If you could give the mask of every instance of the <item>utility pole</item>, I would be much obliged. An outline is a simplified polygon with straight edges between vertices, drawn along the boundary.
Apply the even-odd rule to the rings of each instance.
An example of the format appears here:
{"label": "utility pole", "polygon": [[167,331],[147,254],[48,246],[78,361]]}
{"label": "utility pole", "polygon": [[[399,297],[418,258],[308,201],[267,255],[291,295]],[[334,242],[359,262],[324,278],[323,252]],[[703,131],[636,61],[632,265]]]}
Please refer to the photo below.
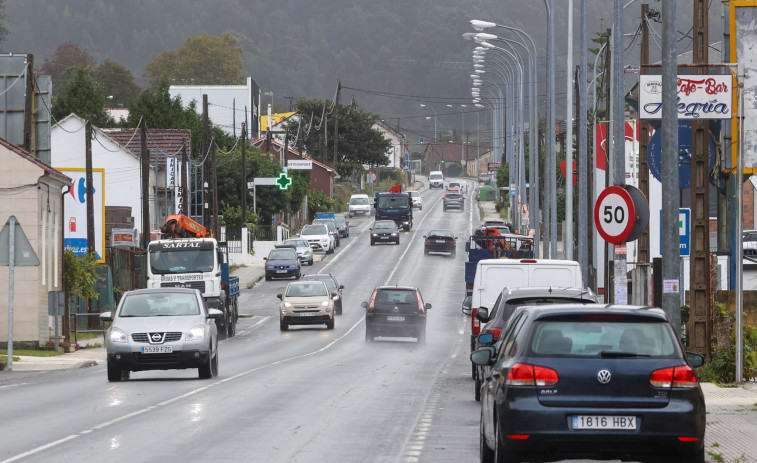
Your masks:
{"label": "utility pole", "polygon": [[209,206],[210,198],[206,198],[206,193],[209,193],[208,188],[210,181],[207,171],[204,167],[210,148],[210,143],[208,109],[208,99],[207,94],[203,94],[202,105],[202,151],[200,155],[203,176],[202,189],[202,198],[203,210],[202,214],[203,220],[203,226],[207,229],[211,229],[211,221]]}
{"label": "utility pole", "polygon": [[[709,177],[708,173],[709,161],[709,120],[692,120],[691,194],[691,239],[689,304],[691,309],[690,316],[692,329],[691,337],[693,350],[709,358],[709,341],[712,330],[709,314],[712,306],[711,269],[709,243],[709,202],[708,195]],[[692,71],[697,74],[707,74],[709,69],[708,64],[708,35],[707,4],[706,0],[694,0],[693,33],[693,62],[695,66]]]}
{"label": "utility pole", "polygon": [[187,172],[188,160],[187,152],[186,147],[186,140],[182,140],[182,150],[181,179],[181,185],[180,189],[181,197],[181,214],[187,216],[188,216],[189,188]]}
{"label": "utility pole", "polygon": [[242,142],[241,150],[242,162],[241,203],[241,222],[242,228],[247,228],[247,196],[249,195],[249,191],[247,185],[246,151],[247,137],[247,126],[246,122],[242,122],[241,134]]}
{"label": "utility pole", "polygon": [[[633,302],[644,305],[650,303],[650,296],[648,283],[650,274],[650,245],[649,226],[642,233],[637,242],[638,255],[637,260],[637,267],[639,271],[639,278],[634,287],[641,285],[642,292],[634,291],[642,297],[640,301]],[[639,177],[638,182],[640,191],[649,199],[649,166],[648,159],[649,127],[646,121],[639,120]],[[641,8],[641,44],[640,71],[642,75],[649,73],[649,30],[647,21],[649,13],[649,4],[643,4]]]}
{"label": "utility pole", "polygon": [[589,234],[593,217],[590,212],[589,202],[592,198],[590,188],[595,178],[588,179],[588,139],[587,110],[588,106],[587,81],[587,23],[586,0],[580,0],[580,47],[577,83],[578,103],[578,218],[577,222],[578,244],[577,242],[578,258],[585,284],[589,287],[589,257],[591,253],[591,241]]}
{"label": "utility pole", "polygon": [[339,80],[336,95],[334,112],[335,114],[334,137],[333,158],[332,167],[336,170],[338,166],[337,164],[338,156],[338,147],[339,125],[339,109],[340,101],[341,83]]}
{"label": "utility pole", "polygon": [[142,234],[141,247],[146,250],[149,242],[149,234],[150,230],[149,219],[149,156],[147,148],[146,120],[144,112],[141,116],[140,129],[140,146],[141,168],[142,212]]}
{"label": "utility pole", "polygon": [[[606,33],[605,62],[605,69],[603,81],[605,88],[605,117],[606,125],[605,136],[605,186],[610,186],[611,177],[610,166],[610,145],[609,141],[611,136],[609,119],[611,102],[610,80],[612,57],[613,51],[610,42],[612,39],[612,28],[607,28]],[[611,256],[611,245],[604,241],[604,253],[605,271],[604,276],[605,282],[604,286],[605,290],[605,302],[614,302],[614,278],[610,276],[614,273],[614,262]]]}
{"label": "utility pole", "polygon": [[92,153],[92,129],[91,122],[88,118],[85,122],[85,151],[86,201],[88,253],[95,253],[95,248],[94,197]]}
{"label": "utility pole", "polygon": [[212,215],[212,227],[214,235],[217,239],[220,238],[220,232],[218,212],[219,213],[217,175],[217,145],[215,141],[211,144],[211,179]]}

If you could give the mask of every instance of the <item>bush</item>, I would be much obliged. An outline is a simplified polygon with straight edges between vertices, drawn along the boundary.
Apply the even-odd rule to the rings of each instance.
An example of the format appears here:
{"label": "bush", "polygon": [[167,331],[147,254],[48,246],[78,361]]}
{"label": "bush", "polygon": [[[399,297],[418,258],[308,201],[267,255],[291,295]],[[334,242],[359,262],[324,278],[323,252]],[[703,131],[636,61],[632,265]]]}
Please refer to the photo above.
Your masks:
{"label": "bush", "polygon": [[[731,323],[730,341],[729,346],[718,353],[714,353],[711,357],[709,362],[696,370],[702,382],[729,383],[742,382],[741,378],[736,382],[735,373],[735,333]],[[751,326],[744,326],[744,346],[742,354],[742,369],[743,379],[747,381],[757,378],[757,327]],[[713,345],[712,352],[717,352],[716,345]],[[731,316],[733,322],[735,317]],[[713,344],[716,342],[713,337]]]}
{"label": "bush", "polygon": [[330,212],[335,210],[335,203],[322,192],[317,190],[309,190],[307,194],[308,200],[308,208],[309,222],[312,222],[317,212]]}

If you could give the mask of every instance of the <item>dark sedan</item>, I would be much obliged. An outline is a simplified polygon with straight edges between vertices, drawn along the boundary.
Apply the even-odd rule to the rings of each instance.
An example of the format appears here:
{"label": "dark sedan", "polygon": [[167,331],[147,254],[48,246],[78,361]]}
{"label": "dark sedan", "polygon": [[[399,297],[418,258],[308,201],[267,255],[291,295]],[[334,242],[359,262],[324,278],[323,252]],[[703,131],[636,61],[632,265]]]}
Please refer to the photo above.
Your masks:
{"label": "dark sedan", "polygon": [[290,248],[278,248],[270,251],[269,255],[265,259],[265,277],[266,281],[276,278],[294,277],[296,279],[300,279],[301,273],[301,263],[294,249]]}
{"label": "dark sedan", "polygon": [[376,220],[370,230],[370,244],[373,245],[380,242],[393,242],[399,245],[400,239],[400,233],[396,223],[391,220]]}
{"label": "dark sedan", "polygon": [[371,342],[377,337],[415,337],[418,343],[425,343],[426,337],[426,324],[427,314],[431,307],[431,303],[424,303],[420,291],[413,287],[403,287],[382,286],[376,288],[371,295],[370,300],[362,303],[362,307],[366,309],[365,321],[366,325],[366,341]]}
{"label": "dark sedan", "polygon": [[448,191],[445,195],[443,201],[443,210],[446,211],[450,209],[456,209],[462,211],[464,208],[464,198],[462,194],[458,192],[452,192]]}
{"label": "dark sedan", "polygon": [[427,255],[433,252],[449,253],[452,257],[456,255],[456,243],[457,237],[449,230],[438,229],[436,230],[431,230],[428,234],[423,236],[425,240],[424,243],[424,254]]}
{"label": "dark sedan", "polygon": [[324,273],[322,274],[310,274],[302,276],[302,280],[309,281],[307,280],[323,281],[326,285],[330,294],[337,294],[331,298],[334,300],[334,310],[335,314],[340,315],[342,314],[343,304],[343,293],[344,285],[340,285],[331,273]]}
{"label": "dark sedan", "polygon": [[478,365],[492,365],[490,375],[484,379],[481,401],[480,454],[482,462],[555,461],[565,459],[611,459],[649,462],[654,461],[700,463],[705,461],[704,441],[706,414],[704,398],[694,369],[704,364],[704,356],[684,352],[674,330],[661,310],[648,307],[565,304],[536,307],[520,307],[514,312],[508,329],[497,350],[493,346],[482,347],[471,354],[471,360]]}

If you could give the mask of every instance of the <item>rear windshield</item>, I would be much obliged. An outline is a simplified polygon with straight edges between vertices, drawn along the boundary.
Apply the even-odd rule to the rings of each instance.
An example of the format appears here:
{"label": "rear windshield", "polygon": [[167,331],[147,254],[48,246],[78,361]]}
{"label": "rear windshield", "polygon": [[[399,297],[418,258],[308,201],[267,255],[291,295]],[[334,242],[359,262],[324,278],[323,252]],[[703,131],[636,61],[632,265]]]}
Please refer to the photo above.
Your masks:
{"label": "rear windshield", "polygon": [[532,354],[536,356],[547,356],[562,355],[574,357],[633,357],[676,358],[679,354],[668,324],[652,319],[623,319],[617,320],[593,317],[589,319],[557,320],[539,321],[535,323],[529,347]]}
{"label": "rear windshield", "polygon": [[397,305],[406,304],[413,304],[417,305],[418,301],[414,290],[389,289],[385,289],[383,290],[379,290],[376,299],[376,304],[393,304]]}
{"label": "rear windshield", "polygon": [[460,199],[461,197],[461,195],[457,193],[449,193],[446,195],[447,199]]}

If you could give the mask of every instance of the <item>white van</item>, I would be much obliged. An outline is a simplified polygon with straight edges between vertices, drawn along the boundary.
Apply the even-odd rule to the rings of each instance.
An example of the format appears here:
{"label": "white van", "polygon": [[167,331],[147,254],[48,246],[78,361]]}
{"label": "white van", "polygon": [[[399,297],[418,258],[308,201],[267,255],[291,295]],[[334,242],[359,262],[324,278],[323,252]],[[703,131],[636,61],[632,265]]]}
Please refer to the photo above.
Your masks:
{"label": "white van", "polygon": [[491,310],[494,303],[504,287],[515,288],[538,286],[551,286],[557,288],[569,287],[574,288],[584,288],[580,266],[577,261],[552,259],[485,259],[478,262],[474,280],[471,305],[476,310],[480,307],[485,307]]}
{"label": "white van", "polygon": [[444,183],[444,177],[442,171],[431,171],[429,174],[429,188],[443,188],[444,186],[443,181]]}
{"label": "white van", "polygon": [[369,196],[365,194],[354,194],[350,197],[349,206],[349,217],[351,218],[358,214],[369,215],[371,211],[371,202]]}

